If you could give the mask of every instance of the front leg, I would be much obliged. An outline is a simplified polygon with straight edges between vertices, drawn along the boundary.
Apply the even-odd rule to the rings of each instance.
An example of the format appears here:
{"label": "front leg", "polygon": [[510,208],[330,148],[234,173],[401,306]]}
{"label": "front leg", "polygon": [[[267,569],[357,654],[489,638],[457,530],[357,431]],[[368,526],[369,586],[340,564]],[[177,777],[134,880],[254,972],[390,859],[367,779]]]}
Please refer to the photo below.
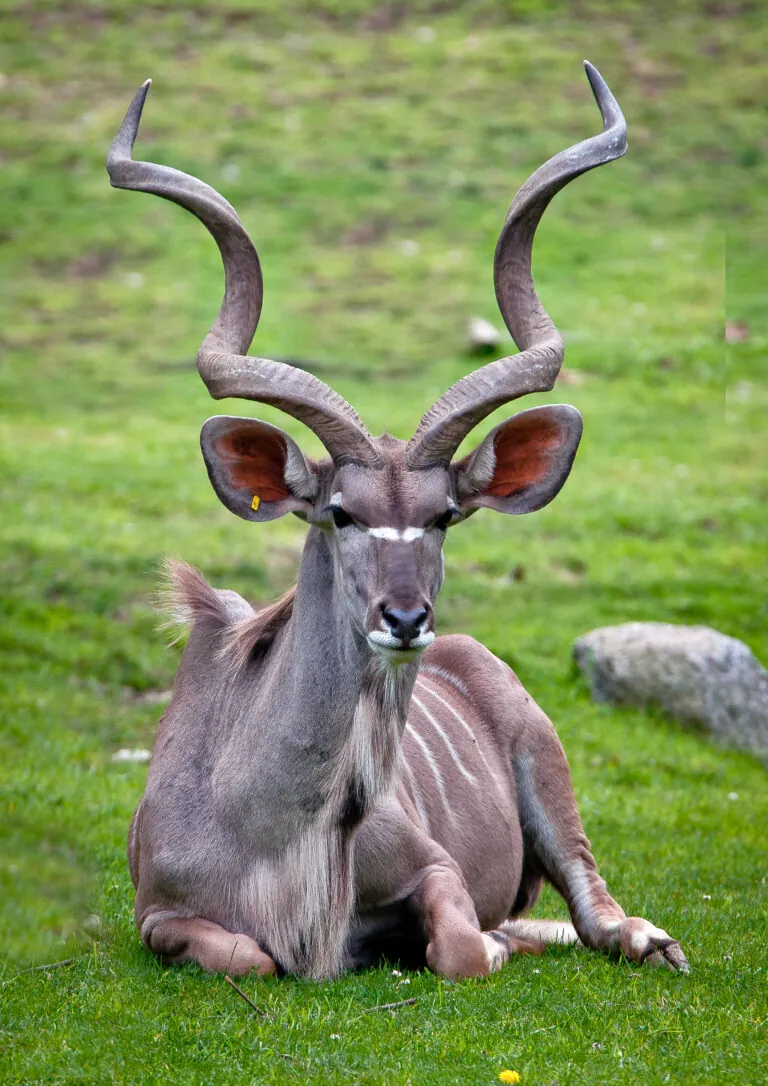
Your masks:
{"label": "front leg", "polygon": [[685,973],[690,968],[680,945],[662,929],[639,917],[628,917],[608,892],[604,881],[600,876],[578,813],[566,758],[553,726],[546,716],[531,702],[529,718],[515,745],[513,761],[517,786],[519,815],[523,832],[527,863],[540,870],[567,901],[575,929],[584,944],[613,955],[624,954],[630,961],[662,964]]}
{"label": "front leg", "polygon": [[[404,906],[416,917],[424,939],[426,964],[437,974],[453,979],[475,976],[486,976],[502,967],[514,952],[540,952],[541,946],[506,931],[482,932],[473,903],[459,868],[446,851],[426,834],[407,813],[408,797],[403,797],[403,805],[393,799],[381,805],[367,817],[360,830],[355,849],[355,879],[358,911],[364,917],[367,909],[373,911]],[[367,964],[372,960],[366,949],[360,947],[358,962]],[[369,936],[375,940],[375,931]]]}
{"label": "front leg", "polygon": [[464,977],[489,975],[502,967],[513,953],[539,953],[543,946],[520,938],[509,932],[498,930],[482,932],[474,906],[462,878],[453,864],[449,867],[435,865],[421,873],[424,877],[409,899],[422,917],[427,938],[426,958],[429,968],[439,975],[454,979]]}
{"label": "front leg", "polygon": [[148,913],[141,926],[142,938],[149,949],[165,964],[182,964],[196,961],[205,971],[225,973],[235,976],[243,976],[252,972],[261,975],[275,974],[276,964],[251,937],[245,934],[231,933],[219,925],[200,917],[183,917],[169,910],[159,910]]}

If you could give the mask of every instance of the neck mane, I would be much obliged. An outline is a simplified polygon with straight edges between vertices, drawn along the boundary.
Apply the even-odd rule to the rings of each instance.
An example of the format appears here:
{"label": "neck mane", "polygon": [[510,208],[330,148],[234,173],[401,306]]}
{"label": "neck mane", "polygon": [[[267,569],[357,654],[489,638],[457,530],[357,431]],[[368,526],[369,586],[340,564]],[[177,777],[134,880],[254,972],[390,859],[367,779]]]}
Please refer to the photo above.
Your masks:
{"label": "neck mane", "polygon": [[[378,800],[395,787],[400,741],[419,664],[415,662],[392,667],[372,652],[364,636],[352,627],[325,533],[313,526],[308,533],[296,587],[257,613],[237,593],[213,590],[196,570],[177,564],[171,571],[177,615],[218,625],[218,658],[228,682],[247,691],[255,712],[235,727],[237,760],[225,752],[214,775],[233,797],[232,821],[246,824],[249,841],[257,850],[237,889],[235,913],[244,931],[254,931],[265,948],[286,971],[319,978],[336,975],[343,966],[345,943],[354,906],[352,854],[356,829]],[[269,744],[269,779],[251,770],[241,752],[249,744]],[[253,766],[264,764],[257,747]]]}

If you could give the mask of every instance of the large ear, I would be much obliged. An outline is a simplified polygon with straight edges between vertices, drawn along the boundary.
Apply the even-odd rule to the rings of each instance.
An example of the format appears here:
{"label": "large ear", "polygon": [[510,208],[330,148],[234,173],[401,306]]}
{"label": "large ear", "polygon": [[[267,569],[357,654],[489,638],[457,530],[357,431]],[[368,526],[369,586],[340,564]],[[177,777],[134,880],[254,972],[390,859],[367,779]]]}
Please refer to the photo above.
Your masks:
{"label": "large ear", "polygon": [[226,416],[216,416],[205,421],[201,433],[201,448],[212,485],[222,503],[232,512],[244,519],[252,521],[269,521],[290,512],[309,513],[318,487],[318,477],[294,441],[280,429],[256,419]]}
{"label": "large ear", "polygon": [[452,464],[456,496],[462,513],[468,514],[480,507],[488,507],[507,514],[519,514],[534,511],[548,504],[558,493],[568,476],[577,450],[582,431],[582,417],[575,408],[565,405],[552,405],[531,409],[518,413],[493,430],[469,456]]}

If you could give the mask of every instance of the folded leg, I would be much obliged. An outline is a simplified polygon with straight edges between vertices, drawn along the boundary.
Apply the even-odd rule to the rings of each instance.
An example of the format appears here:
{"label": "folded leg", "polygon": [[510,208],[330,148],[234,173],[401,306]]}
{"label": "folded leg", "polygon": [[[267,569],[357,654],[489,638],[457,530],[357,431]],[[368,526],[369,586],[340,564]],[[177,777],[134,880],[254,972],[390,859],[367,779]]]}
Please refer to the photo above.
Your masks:
{"label": "folded leg", "polygon": [[530,941],[502,931],[483,932],[461,871],[446,851],[410,820],[402,808],[394,801],[379,808],[368,817],[360,831],[355,851],[355,873],[359,921],[355,964],[371,961],[359,936],[363,931],[371,941],[376,937],[376,923],[368,923],[368,917],[379,916],[392,933],[385,910],[391,906],[390,916],[405,909],[415,916],[424,941],[426,964],[437,974],[452,978],[487,975],[500,968],[514,952],[536,952],[540,947]]}
{"label": "folded leg", "polygon": [[276,972],[275,963],[249,935],[230,933],[217,924],[199,917],[181,917],[169,910],[152,913],[142,922],[141,933],[145,944],[166,964],[179,964],[194,961],[207,971],[228,973],[233,976],[241,976],[249,973],[272,974]]}
{"label": "folded leg", "polygon": [[526,861],[536,865],[567,901],[576,933],[587,946],[613,954],[623,953],[628,959],[637,962],[649,961],[683,971],[688,971],[688,964],[679,943],[662,930],[643,918],[628,917],[608,892],[604,881],[600,876],[579,816],[564,752],[551,723],[542,712],[532,705],[528,722],[516,740],[513,758],[517,787],[519,815],[523,832]]}

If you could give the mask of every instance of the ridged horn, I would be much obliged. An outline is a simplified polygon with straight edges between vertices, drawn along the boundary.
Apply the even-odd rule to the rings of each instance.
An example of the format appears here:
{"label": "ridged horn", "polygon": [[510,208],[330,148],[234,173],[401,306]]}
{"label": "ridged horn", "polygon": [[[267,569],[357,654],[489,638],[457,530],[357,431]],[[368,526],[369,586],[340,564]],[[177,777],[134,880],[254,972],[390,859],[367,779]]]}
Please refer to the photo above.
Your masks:
{"label": "ridged horn", "polygon": [[457,381],[424,415],[406,450],[406,464],[411,470],[450,460],[468,433],[496,408],[525,394],[553,389],[565,353],[562,339],[536,293],[531,270],[532,247],[536,229],[551,199],[570,181],[584,172],[623,156],[627,146],[626,123],[617,102],[597,69],[585,60],[585,69],[603,120],[603,132],[556,154],[532,174],[514,198],[499,238],[494,259],[494,282],[499,309],[520,353],[492,362]]}
{"label": "ridged horn", "polygon": [[218,315],[197,355],[198,370],[213,399],[233,397],[267,403],[301,421],[315,433],[335,461],[345,458],[371,464],[379,460],[371,438],[354,409],[337,392],[313,375],[284,363],[246,355],[258,323],[262,307],[263,285],[258,253],[234,209],[218,192],[195,177],[166,166],[132,160],[132,151],[151,80],[146,81],[133,99],[109,153],[106,166],[113,187],[148,192],[174,202],[196,216],[214,237],[221,253],[225,274],[225,292]]}

